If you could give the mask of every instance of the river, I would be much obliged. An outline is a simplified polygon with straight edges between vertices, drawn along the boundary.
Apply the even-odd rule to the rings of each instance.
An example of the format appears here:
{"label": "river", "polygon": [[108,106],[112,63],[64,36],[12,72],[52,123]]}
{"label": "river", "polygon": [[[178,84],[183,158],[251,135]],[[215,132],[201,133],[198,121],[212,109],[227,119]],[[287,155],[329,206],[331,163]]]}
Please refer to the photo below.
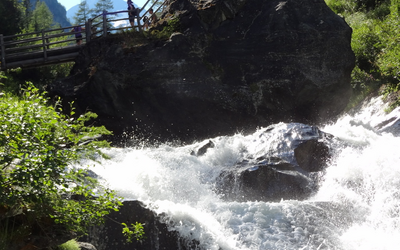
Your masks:
{"label": "river", "polygon": [[[245,152],[254,149],[257,133],[246,135],[240,134],[211,138],[216,147],[208,149],[204,155],[197,157],[190,154],[192,150],[208,141],[182,146],[164,144],[157,147],[136,146],[135,148],[113,148],[107,151],[112,158],[96,165],[93,169],[110,188],[117,190],[118,194],[127,199],[138,199],[157,214],[161,214],[172,230],[177,230],[184,237],[197,240],[201,249],[226,250],[243,249],[247,250],[266,249],[339,249],[348,250],[397,249],[400,243],[400,139],[395,133],[387,132],[390,124],[378,129],[374,128],[388,116],[384,113],[385,105],[378,99],[374,99],[355,114],[342,116],[337,122],[318,127],[323,131],[332,134],[335,138],[335,145],[332,151],[333,156],[322,175],[318,190],[307,200],[284,200],[276,202],[247,201],[249,202],[227,201],[214,191],[220,174],[225,169],[231,167],[242,160]],[[397,115],[397,109],[391,115]]]}

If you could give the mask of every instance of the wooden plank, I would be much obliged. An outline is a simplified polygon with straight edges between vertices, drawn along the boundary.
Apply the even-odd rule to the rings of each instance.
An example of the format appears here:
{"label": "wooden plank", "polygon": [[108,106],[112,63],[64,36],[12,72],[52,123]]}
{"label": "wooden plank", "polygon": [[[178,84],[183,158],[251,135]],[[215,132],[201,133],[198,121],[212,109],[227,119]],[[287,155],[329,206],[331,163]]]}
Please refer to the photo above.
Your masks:
{"label": "wooden plank", "polygon": [[42,31],[42,39],[43,49],[44,61],[48,60],[47,59],[47,48],[45,38],[45,33],[43,29]]}
{"label": "wooden plank", "polygon": [[40,32],[33,32],[29,33],[19,34],[16,35],[4,36],[5,39],[10,39],[23,36],[38,34],[40,34]]}
{"label": "wooden plank", "polygon": [[16,51],[26,50],[33,49],[37,49],[42,47],[44,45],[40,44],[34,44],[36,45],[32,45],[23,47],[19,47],[6,49],[6,52],[9,52],[6,54]]}
{"label": "wooden plank", "polygon": [[41,40],[41,37],[35,37],[31,38],[20,40],[5,42],[5,44],[6,46],[11,45],[16,45],[25,43],[36,42]]}
{"label": "wooden plank", "polygon": [[[50,56],[65,54],[71,53],[74,52],[78,52],[82,49],[80,48],[82,47],[74,45],[72,46],[68,46],[60,48],[55,48],[47,50],[47,54]],[[22,60],[26,58],[35,58],[42,57],[43,52],[41,51],[37,51],[28,53],[23,53],[7,55],[6,60],[10,60],[14,61],[18,60]]]}
{"label": "wooden plank", "polygon": [[43,63],[43,58],[40,58],[27,60],[15,62],[8,64],[7,67],[8,69],[13,68],[23,67],[24,68],[28,67],[46,65],[71,61],[74,61],[75,59],[79,54],[79,52],[75,52],[75,53],[66,54],[58,56],[48,57],[47,61]]}

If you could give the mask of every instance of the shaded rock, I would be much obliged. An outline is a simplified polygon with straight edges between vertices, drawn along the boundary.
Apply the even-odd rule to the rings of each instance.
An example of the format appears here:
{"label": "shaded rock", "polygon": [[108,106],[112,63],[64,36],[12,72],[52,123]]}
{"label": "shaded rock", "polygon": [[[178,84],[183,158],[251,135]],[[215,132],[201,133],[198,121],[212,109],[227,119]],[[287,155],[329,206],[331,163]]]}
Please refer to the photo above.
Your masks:
{"label": "shaded rock", "polygon": [[212,148],[216,147],[215,146],[215,145],[210,139],[209,142],[205,144],[198,149],[197,148],[197,152],[193,151],[192,150],[191,155],[200,156],[204,155],[207,151],[207,149]]}
{"label": "shaded rock", "polygon": [[97,250],[96,247],[89,243],[83,242],[77,242],[80,248],[80,250]]}
{"label": "shaded rock", "polygon": [[[166,224],[162,223],[160,218],[155,215],[151,210],[145,208],[141,202],[137,201],[124,201],[120,211],[110,213],[106,218],[104,225],[91,227],[88,234],[80,240],[89,243],[96,247],[97,250],[109,250],[111,249],[126,250],[138,249],[143,250],[152,250],[156,249],[161,250],[179,249],[183,250],[196,248],[189,248],[188,246],[194,246],[197,242],[188,241],[180,237],[176,231],[169,231]],[[128,243],[125,237],[122,233],[123,226],[119,223],[134,224],[137,222],[142,223],[145,231],[145,237],[139,241],[133,240],[133,243]]]}
{"label": "shaded rock", "polygon": [[253,141],[257,146],[236,166],[220,175],[220,185],[217,189],[217,192],[221,193],[225,199],[231,200],[248,201],[279,201],[282,199],[296,199],[300,200],[308,198],[316,189],[318,178],[318,172],[323,171],[330,157],[329,148],[329,140],[333,137],[321,131],[316,127],[298,123],[286,124],[280,123],[269,127],[262,131]]}
{"label": "shaded rock", "polygon": [[351,30],[344,20],[332,12],[322,0],[289,0],[285,1],[233,0],[170,0],[156,30],[161,30],[167,26],[171,17],[176,18],[178,24],[174,34],[167,40],[147,40],[142,43],[128,46],[122,37],[111,37],[92,41],[83,48],[69,77],[48,87],[51,94],[61,96],[67,101],[74,100],[79,112],[91,110],[99,115],[98,123],[105,125],[117,135],[133,132],[137,136],[155,140],[165,140],[178,139],[184,141],[198,140],[242,131],[247,132],[279,122],[290,122],[315,123],[333,118],[345,108],[351,93],[350,76],[355,60],[350,46]]}
{"label": "shaded rock", "polygon": [[325,166],[327,161],[330,157],[329,151],[329,147],[323,142],[316,140],[310,140],[301,144],[296,148],[294,150],[294,156],[300,168],[306,171],[311,172],[315,172],[322,171],[324,166]]}
{"label": "shaded rock", "polygon": [[[0,212],[0,228],[1,232],[5,232],[4,237],[0,241],[2,249],[13,250],[19,250],[24,249],[28,250],[45,249],[53,248],[61,244],[66,242],[72,238],[76,237],[76,235],[70,232],[67,228],[60,224],[55,223],[53,219],[45,216],[41,217],[34,217],[28,212],[22,209],[16,214],[11,216],[9,214],[4,217]],[[11,231],[12,233],[6,233]]]}

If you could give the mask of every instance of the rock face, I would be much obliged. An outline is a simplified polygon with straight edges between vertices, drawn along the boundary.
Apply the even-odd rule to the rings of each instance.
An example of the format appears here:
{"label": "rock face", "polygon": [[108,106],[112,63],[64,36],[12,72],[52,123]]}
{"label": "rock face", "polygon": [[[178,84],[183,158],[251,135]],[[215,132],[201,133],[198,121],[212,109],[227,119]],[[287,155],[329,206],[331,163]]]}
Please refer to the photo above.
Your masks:
{"label": "rock face", "polygon": [[224,172],[220,177],[218,192],[222,194],[225,199],[239,201],[279,201],[283,199],[296,199],[301,200],[307,198],[317,190],[318,178],[325,168],[330,156],[329,146],[332,136],[321,131],[315,127],[303,124],[295,123],[287,124],[279,123],[281,124],[271,125],[261,132],[255,143],[257,147],[253,152],[249,152],[246,157],[229,171]]}
{"label": "rock face", "polygon": [[56,82],[49,88],[49,92],[74,101],[81,111],[91,110],[99,115],[99,121],[116,134],[133,131],[135,135],[157,140],[174,139],[187,140],[202,139],[238,131],[252,130],[259,126],[266,126],[279,122],[317,123],[332,118],[343,110],[351,93],[350,74],[354,66],[354,55],[350,48],[351,30],[344,20],[332,12],[322,0],[204,0],[170,0],[156,29],[170,28],[167,21],[172,17],[178,20],[179,30],[163,41],[150,39],[145,43],[129,45],[120,38],[112,38],[94,40],[83,47],[69,78]]}
{"label": "rock face", "polygon": [[[162,222],[153,212],[143,206],[143,204],[137,201],[124,201],[120,211],[110,213],[105,220],[105,224],[101,226],[93,226],[89,231],[88,236],[83,237],[81,240],[88,242],[96,247],[97,250],[109,250],[111,249],[126,250],[138,249],[143,250],[161,250],[182,249],[180,250],[193,249],[186,247],[197,243],[193,242],[189,242],[182,238],[180,238],[178,233],[174,231],[169,231],[166,224]],[[122,222],[128,224],[139,222],[143,225],[145,232],[145,238],[139,241],[134,240],[130,243],[127,242],[127,238],[122,234]]]}

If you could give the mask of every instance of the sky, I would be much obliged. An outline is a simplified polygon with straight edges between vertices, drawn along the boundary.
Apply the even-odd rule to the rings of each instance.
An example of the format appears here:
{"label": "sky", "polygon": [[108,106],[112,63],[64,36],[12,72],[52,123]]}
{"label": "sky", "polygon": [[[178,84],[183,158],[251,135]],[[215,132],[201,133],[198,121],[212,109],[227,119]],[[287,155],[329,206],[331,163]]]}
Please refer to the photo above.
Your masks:
{"label": "sky", "polygon": [[[59,3],[63,5],[66,9],[67,10],[76,5],[80,3],[82,1],[80,0],[58,0]],[[147,1],[145,0],[132,0],[135,4],[139,6],[143,6]],[[116,1],[122,1],[120,0],[113,0],[113,2]]]}

